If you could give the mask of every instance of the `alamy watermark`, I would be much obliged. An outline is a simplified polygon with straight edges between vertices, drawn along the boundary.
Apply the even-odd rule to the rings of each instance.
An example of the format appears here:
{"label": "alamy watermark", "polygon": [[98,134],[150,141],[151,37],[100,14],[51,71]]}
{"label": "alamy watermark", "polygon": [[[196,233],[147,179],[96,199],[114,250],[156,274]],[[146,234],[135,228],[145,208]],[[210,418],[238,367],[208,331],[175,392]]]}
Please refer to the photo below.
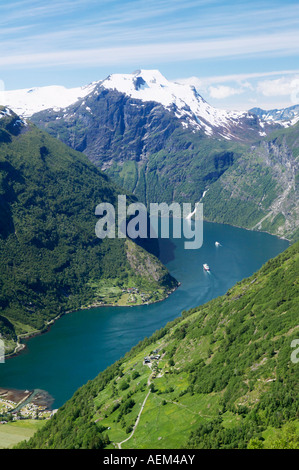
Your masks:
{"label": "alamy watermark", "polygon": [[[110,203],[100,203],[95,210],[95,215],[101,216],[95,227],[95,233],[98,238],[126,238],[127,236],[132,239],[141,238],[170,238],[170,215],[172,222],[172,234],[173,238],[184,238],[188,240],[184,242],[184,249],[198,249],[202,246],[203,240],[203,203],[195,203],[195,209],[192,211],[191,203],[182,203],[182,209],[180,204],[174,202],[169,205],[166,203],[150,203],[149,216],[147,209],[141,202],[132,203],[127,206],[126,195],[119,195],[117,209],[117,227],[116,224],[116,211],[114,206]],[[192,216],[194,220],[194,224],[191,223]]]}
{"label": "alamy watermark", "polygon": [[291,348],[295,348],[291,355],[291,362],[295,364],[299,362],[299,339],[294,339],[291,343]]}
{"label": "alamy watermark", "polygon": [[5,362],[5,347],[3,339],[2,341],[1,333],[0,334],[0,364]]}

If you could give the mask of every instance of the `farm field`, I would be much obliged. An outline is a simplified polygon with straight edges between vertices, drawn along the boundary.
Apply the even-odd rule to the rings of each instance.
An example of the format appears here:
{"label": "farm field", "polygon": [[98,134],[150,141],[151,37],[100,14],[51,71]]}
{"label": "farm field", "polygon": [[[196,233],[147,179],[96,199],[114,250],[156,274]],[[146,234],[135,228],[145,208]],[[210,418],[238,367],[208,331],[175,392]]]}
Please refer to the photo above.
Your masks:
{"label": "farm field", "polygon": [[46,423],[46,420],[22,420],[14,422],[0,425],[0,449],[11,448],[18,443],[24,440],[28,440],[32,435]]}

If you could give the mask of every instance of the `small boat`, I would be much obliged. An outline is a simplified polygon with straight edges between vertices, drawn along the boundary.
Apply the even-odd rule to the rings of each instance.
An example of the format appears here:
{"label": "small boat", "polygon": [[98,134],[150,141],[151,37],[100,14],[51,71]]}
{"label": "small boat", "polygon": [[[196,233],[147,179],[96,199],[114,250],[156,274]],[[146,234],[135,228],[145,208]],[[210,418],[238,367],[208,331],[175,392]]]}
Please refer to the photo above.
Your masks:
{"label": "small boat", "polygon": [[210,271],[210,266],[209,268],[208,264],[203,264],[203,267],[205,271]]}
{"label": "small boat", "polygon": [[215,246],[221,246],[221,245],[217,240],[215,243]]}

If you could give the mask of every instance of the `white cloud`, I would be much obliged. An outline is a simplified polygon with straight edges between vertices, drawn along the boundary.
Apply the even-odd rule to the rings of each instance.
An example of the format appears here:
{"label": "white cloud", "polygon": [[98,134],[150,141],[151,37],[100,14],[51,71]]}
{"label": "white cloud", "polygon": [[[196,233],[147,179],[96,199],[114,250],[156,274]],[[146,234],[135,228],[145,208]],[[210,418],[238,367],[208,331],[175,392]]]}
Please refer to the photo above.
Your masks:
{"label": "white cloud", "polygon": [[299,89],[299,76],[291,77],[282,77],[277,79],[271,80],[266,80],[258,82],[257,91],[267,97],[274,96],[287,96],[287,95],[291,96],[293,92]]}
{"label": "white cloud", "polygon": [[239,88],[235,88],[228,86],[222,85],[220,85],[215,87],[210,85],[209,89],[209,93],[212,98],[218,99],[222,99],[227,98],[234,95],[243,93],[244,89]]}
{"label": "white cloud", "polygon": [[287,70],[263,72],[259,72],[239,74],[219,75],[215,76],[201,77],[201,78],[193,76],[188,78],[180,78],[173,80],[180,83],[192,85],[199,89],[200,88],[207,85],[213,85],[217,83],[223,83],[234,82],[239,83],[245,80],[258,78],[265,77],[289,75],[289,74],[294,75],[299,74],[299,70]]}
{"label": "white cloud", "polygon": [[294,53],[299,53],[299,32],[290,31],[289,33],[276,33],[271,35],[240,37],[237,42],[234,38],[220,38],[216,40],[210,40],[170,43],[153,43],[115,47],[68,50],[60,50],[42,53],[11,54],[0,57],[0,66],[17,66],[28,67],[78,64],[85,65],[115,65],[127,63],[138,63],[151,60],[157,63],[209,58],[254,55],[267,55],[274,53],[278,56],[289,55],[290,51]]}
{"label": "white cloud", "polygon": [[240,82],[238,87],[234,87],[226,85],[210,86],[208,89],[209,93],[212,98],[219,99],[224,99],[230,97],[234,95],[239,95],[243,93],[248,89],[253,90],[252,84],[247,81],[245,82],[241,83]]}
{"label": "white cloud", "polygon": [[193,77],[183,78],[179,78],[172,81],[175,82],[187,85],[193,86],[198,89],[200,89],[204,86],[205,80],[206,79],[201,79],[195,76],[191,76]]}
{"label": "white cloud", "polygon": [[[199,78],[194,76],[188,78],[184,78],[173,80],[179,83],[193,85],[203,97],[209,96],[211,100],[225,100],[243,94],[242,98],[234,101],[234,105],[240,109],[247,108],[252,104],[269,109],[277,107],[286,107],[299,103],[299,70],[287,70],[263,72],[258,72],[217,76],[211,76]],[[267,80],[257,80],[263,77],[267,77]],[[280,76],[272,80],[270,77]],[[284,97],[283,101],[279,97]],[[217,101],[213,104],[217,106]]]}

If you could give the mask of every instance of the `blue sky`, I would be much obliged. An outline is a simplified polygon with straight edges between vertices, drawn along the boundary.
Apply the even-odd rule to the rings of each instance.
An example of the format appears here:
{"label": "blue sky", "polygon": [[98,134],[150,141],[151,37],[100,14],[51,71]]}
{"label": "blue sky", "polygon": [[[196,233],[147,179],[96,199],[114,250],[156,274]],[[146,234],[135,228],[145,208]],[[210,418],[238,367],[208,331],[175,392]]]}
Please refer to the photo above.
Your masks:
{"label": "blue sky", "polygon": [[141,68],[159,69],[168,79],[185,81],[194,84],[206,100],[217,107],[243,109],[257,106],[269,108],[290,106],[299,102],[299,0],[274,1],[168,0],[43,0],[0,0],[0,78],[6,89],[12,89],[57,84],[69,87],[80,86],[103,78],[112,73],[128,73]]}

